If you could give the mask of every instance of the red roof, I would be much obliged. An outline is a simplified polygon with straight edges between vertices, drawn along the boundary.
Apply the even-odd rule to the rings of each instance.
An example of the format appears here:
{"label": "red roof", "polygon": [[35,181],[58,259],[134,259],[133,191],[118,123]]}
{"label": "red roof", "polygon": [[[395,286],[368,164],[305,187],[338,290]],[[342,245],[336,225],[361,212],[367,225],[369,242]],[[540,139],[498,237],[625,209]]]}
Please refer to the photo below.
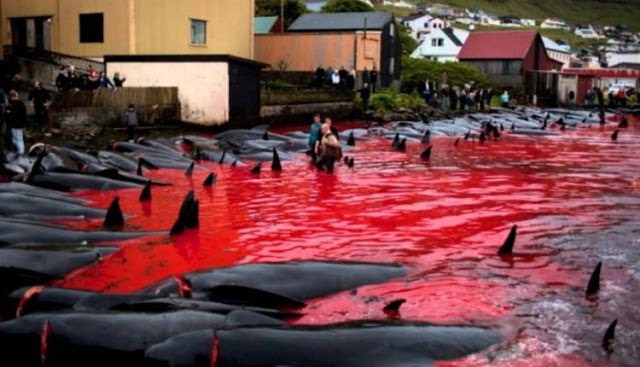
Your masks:
{"label": "red roof", "polygon": [[535,41],[538,34],[536,31],[486,31],[472,32],[467,39],[458,56],[459,60],[468,59],[524,59]]}
{"label": "red roof", "polygon": [[628,78],[633,78],[640,79],[640,70],[630,69],[604,68],[599,69],[564,69],[563,72],[565,74],[582,75],[586,75],[593,76],[600,78],[617,78],[621,79]]}

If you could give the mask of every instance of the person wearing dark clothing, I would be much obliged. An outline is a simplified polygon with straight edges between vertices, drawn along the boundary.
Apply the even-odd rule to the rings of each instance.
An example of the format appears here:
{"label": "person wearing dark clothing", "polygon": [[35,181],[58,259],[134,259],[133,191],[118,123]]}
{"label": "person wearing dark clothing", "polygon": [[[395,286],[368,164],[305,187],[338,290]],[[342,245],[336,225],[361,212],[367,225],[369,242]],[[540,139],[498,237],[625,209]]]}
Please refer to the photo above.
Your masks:
{"label": "person wearing dark clothing", "polygon": [[586,95],[585,98],[586,105],[588,109],[592,109],[594,104],[595,92],[594,94],[593,90],[589,90]]}
{"label": "person wearing dark clothing", "polygon": [[449,107],[451,111],[455,111],[457,109],[458,103],[458,98],[459,100],[457,88],[455,85],[449,92]]}
{"label": "person wearing dark clothing", "polygon": [[317,88],[318,88],[322,87],[324,79],[325,79],[325,71],[323,67],[319,65],[315,72],[315,84]]}
{"label": "person wearing dark clothing", "polygon": [[363,84],[365,83],[369,84],[370,82],[370,75],[368,70],[365,66],[363,73],[362,71],[362,80]]}
{"label": "person wearing dark clothing", "polygon": [[23,155],[25,151],[23,135],[23,130],[26,125],[27,116],[26,107],[23,102],[19,100],[18,92],[13,90],[9,93],[10,101],[5,110],[5,118],[8,130],[10,129],[12,138],[12,142],[15,147],[16,151],[19,155]]}
{"label": "person wearing dark clothing", "polygon": [[347,85],[347,79],[349,72],[343,67],[342,66],[338,72],[340,79],[339,85],[340,83],[340,89],[346,89]]}
{"label": "person wearing dark clothing", "polygon": [[137,114],[136,112],[133,104],[131,104],[128,109],[125,113],[125,121],[127,129],[128,140],[133,141],[135,133],[135,130],[138,125],[138,121]]}
{"label": "person wearing dark clothing", "polygon": [[13,90],[19,90],[21,78],[19,74],[14,74],[11,78],[6,81],[4,88],[7,93],[8,93]]}
{"label": "person wearing dark clothing", "polygon": [[66,67],[62,67],[56,79],[55,84],[58,89],[58,91],[67,91],[69,90],[68,81],[68,71]]}
{"label": "person wearing dark clothing", "polygon": [[48,91],[42,88],[41,82],[36,81],[34,85],[34,89],[30,92],[29,97],[29,101],[32,101],[35,113],[35,118],[37,125],[41,128],[47,127],[48,121],[48,112],[49,103],[51,100],[51,96]]}
{"label": "person wearing dark clothing", "polygon": [[82,86],[82,79],[75,73],[75,69],[72,67],[70,67],[67,82],[68,89],[72,91],[80,91],[80,90]]}
{"label": "person wearing dark clothing", "polygon": [[600,88],[594,87],[595,92],[598,100],[598,105],[600,110],[604,110],[604,94],[602,90]]}
{"label": "person wearing dark clothing", "polygon": [[116,72],[114,75],[113,82],[115,86],[115,88],[122,88],[125,81],[126,81],[126,77],[123,75],[122,77],[119,72]]}
{"label": "person wearing dark clothing", "polygon": [[105,73],[104,72],[100,72],[97,82],[98,86],[98,88],[103,89],[110,88],[108,87],[114,88],[114,84],[107,78]]}
{"label": "person wearing dark clothing", "polygon": [[477,94],[477,99],[479,104],[480,112],[484,112],[485,110],[485,98],[487,91],[484,89],[480,89]]}
{"label": "person wearing dark clothing", "polygon": [[360,91],[360,96],[362,103],[362,109],[365,113],[369,108],[369,102],[371,94],[371,91],[368,84],[366,83],[365,83]]}
{"label": "person wearing dark clothing", "polygon": [[377,72],[375,65],[374,67],[370,73],[370,82],[372,89],[373,93],[377,92],[376,91],[378,79],[378,70]]}
{"label": "person wearing dark clothing", "polygon": [[572,89],[569,93],[568,97],[569,99],[569,104],[570,108],[574,108],[575,106],[575,93]]}

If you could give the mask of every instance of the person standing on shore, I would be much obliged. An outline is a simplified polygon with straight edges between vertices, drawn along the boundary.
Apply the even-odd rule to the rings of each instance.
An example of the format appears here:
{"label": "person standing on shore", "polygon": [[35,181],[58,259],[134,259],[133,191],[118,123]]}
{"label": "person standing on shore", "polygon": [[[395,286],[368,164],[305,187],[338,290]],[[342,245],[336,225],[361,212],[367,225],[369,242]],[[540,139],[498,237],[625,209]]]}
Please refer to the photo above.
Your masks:
{"label": "person standing on shore", "polygon": [[17,91],[11,90],[9,94],[10,101],[5,111],[5,119],[7,124],[7,128],[11,130],[12,142],[15,147],[16,151],[19,155],[23,155],[25,151],[23,133],[23,131],[26,126],[27,115],[26,108],[23,102],[19,100],[19,95]]}
{"label": "person standing on shore", "polygon": [[505,90],[501,96],[500,99],[501,99],[501,103],[503,108],[509,108],[509,102],[510,100],[509,96],[508,91]]}
{"label": "person standing on shore", "polygon": [[34,89],[30,92],[29,97],[29,101],[32,101],[35,114],[35,119],[37,124],[39,128],[43,129],[47,126],[48,122],[48,114],[49,104],[51,100],[51,96],[48,91],[42,88],[42,85],[40,81],[35,81],[34,85]]}
{"label": "person standing on shore", "polygon": [[362,103],[362,109],[366,114],[366,112],[369,108],[369,102],[371,94],[371,91],[368,84],[364,83],[362,88],[360,91],[360,96]]}
{"label": "person standing on shore", "polygon": [[113,82],[115,86],[115,88],[121,88],[126,80],[126,76],[122,75],[122,77],[119,72],[116,72],[114,75]]}
{"label": "person standing on shore", "polygon": [[376,93],[377,84],[378,80],[378,72],[375,65],[374,66],[371,72],[370,73],[370,82],[373,94],[374,93]]}
{"label": "person standing on shore", "polygon": [[135,131],[138,124],[138,120],[136,111],[134,105],[130,104],[127,111],[125,113],[125,120],[127,131],[128,141],[132,142],[135,136]]}

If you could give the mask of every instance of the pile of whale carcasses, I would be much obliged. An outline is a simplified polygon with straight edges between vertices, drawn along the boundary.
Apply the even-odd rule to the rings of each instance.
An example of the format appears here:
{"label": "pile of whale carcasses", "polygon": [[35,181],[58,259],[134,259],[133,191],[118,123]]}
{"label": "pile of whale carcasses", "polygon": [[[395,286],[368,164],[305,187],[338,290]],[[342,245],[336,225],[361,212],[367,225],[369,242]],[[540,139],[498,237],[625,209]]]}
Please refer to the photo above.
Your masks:
{"label": "pile of whale carcasses", "polygon": [[[123,232],[125,218],[116,197],[108,208],[95,208],[70,193],[85,190],[140,189],[140,201],[152,200],[151,187],[170,184],[145,177],[146,171],[160,168],[185,170],[188,177],[196,170],[207,170],[207,161],[260,173],[262,162],[271,162],[271,170],[282,170],[281,161],[304,161],[309,137],[307,133],[274,134],[261,126],[248,130],[230,130],[212,137],[182,136],[171,139],[141,139],[136,142],[117,142],[105,150],[73,144],[62,146],[35,144],[26,157],[4,151],[1,158],[0,209],[0,349],[4,366],[113,366],[122,362],[130,365],[169,366],[359,366],[429,365],[432,361],[457,359],[500,343],[500,335],[490,328],[433,324],[399,320],[369,320],[327,325],[293,325],[288,322],[302,316],[308,300],[404,277],[407,270],[396,264],[325,262],[302,262],[246,264],[182,274],[133,293],[115,294],[56,288],[54,282],[119,250],[119,242],[137,237],[178,235],[186,228],[198,226],[198,202],[191,191],[187,194],[173,228],[155,232]],[[602,116],[585,110],[495,109],[493,113],[476,113],[445,120],[393,123],[387,126],[343,131],[340,135],[345,151],[352,149],[356,141],[383,138],[394,139],[394,148],[410,142],[425,143],[432,136],[457,136],[474,139],[489,139],[505,133],[539,135],[560,134],[562,130],[602,123]],[[52,219],[105,218],[101,231],[81,231],[50,223]],[[389,300],[383,311],[395,313],[405,300]],[[204,185],[214,185],[217,177],[211,172]]]}

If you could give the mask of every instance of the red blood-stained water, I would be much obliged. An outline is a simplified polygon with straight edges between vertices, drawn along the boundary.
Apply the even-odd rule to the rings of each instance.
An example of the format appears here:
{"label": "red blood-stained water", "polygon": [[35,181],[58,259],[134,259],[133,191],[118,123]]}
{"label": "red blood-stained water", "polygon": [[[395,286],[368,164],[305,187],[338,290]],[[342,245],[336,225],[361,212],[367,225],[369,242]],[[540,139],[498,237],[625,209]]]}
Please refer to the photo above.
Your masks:
{"label": "red blood-stained water", "polygon": [[[432,138],[433,154],[427,163],[418,157],[425,146],[410,143],[406,153],[392,152],[389,141],[360,142],[354,151],[344,152],[355,159],[355,170],[340,164],[334,176],[320,171],[304,162],[283,162],[284,172],[271,172],[266,164],[261,175],[251,175],[250,166],[234,167],[203,163],[210,171],[197,171],[190,180],[179,170],[158,170],[147,173],[150,178],[171,182],[172,187],[154,187],[152,203],[138,203],[138,189],[104,193],[90,192],[79,194],[97,207],[106,208],[114,196],[119,196],[129,230],[167,230],[172,226],[184,195],[192,188],[200,202],[200,228],[175,237],[161,236],[120,243],[122,250],[91,267],[75,272],[59,286],[109,292],[133,292],[162,279],[191,271],[246,263],[300,260],[398,262],[410,270],[407,278],[310,301],[299,323],[322,324],[353,319],[378,319],[387,317],[382,310],[386,302],[401,298],[408,300],[400,310],[400,318],[450,324],[469,324],[495,327],[505,334],[505,342],[485,353],[439,366],[569,366],[628,365],[639,358],[640,317],[635,305],[640,294],[639,281],[640,145],[637,119],[631,119],[631,129],[623,130],[615,143],[609,138],[615,126],[585,128],[552,137],[505,136],[499,141],[482,144],[463,141],[457,149],[450,138]],[[596,302],[584,300],[584,289],[596,262],[604,261],[602,291]],[[615,353],[608,357],[599,345],[609,322],[619,317]],[[495,254],[514,223],[520,227],[513,256],[500,257]],[[202,183],[211,170],[219,176],[214,188],[203,188]],[[101,221],[70,223],[75,228],[98,229]]]}

